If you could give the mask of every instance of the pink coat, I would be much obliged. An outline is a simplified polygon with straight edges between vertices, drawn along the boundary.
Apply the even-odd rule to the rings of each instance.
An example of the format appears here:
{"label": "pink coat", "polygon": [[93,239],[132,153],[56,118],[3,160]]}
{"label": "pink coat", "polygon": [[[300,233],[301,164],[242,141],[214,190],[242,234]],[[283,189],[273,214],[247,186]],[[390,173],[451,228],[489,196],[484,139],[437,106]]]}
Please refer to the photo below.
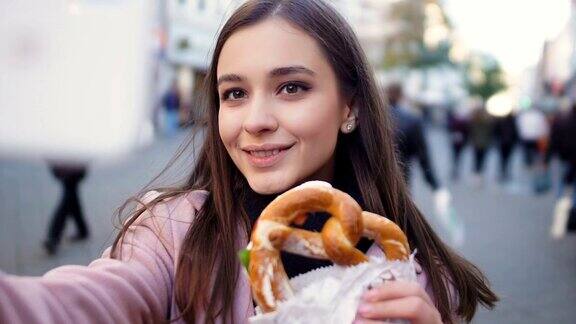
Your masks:
{"label": "pink coat", "polygon": [[[155,206],[152,213],[146,212],[129,228],[122,245],[122,260],[117,260],[109,258],[110,248],[105,251],[102,257],[85,266],[70,265],[57,268],[48,272],[43,277],[18,277],[0,273],[0,323],[156,323],[177,318],[180,314],[175,302],[174,289],[175,269],[182,243],[196,212],[200,209],[207,195],[205,191],[194,191],[173,198]],[[249,285],[246,278],[242,276],[236,289],[234,306],[235,318],[245,322],[254,312]],[[431,296],[426,274],[419,269],[418,281]],[[148,202],[159,194],[150,191],[143,199]],[[372,256],[383,252],[373,246],[368,252]],[[242,238],[245,244],[248,238]],[[198,322],[204,322],[201,317]]]}

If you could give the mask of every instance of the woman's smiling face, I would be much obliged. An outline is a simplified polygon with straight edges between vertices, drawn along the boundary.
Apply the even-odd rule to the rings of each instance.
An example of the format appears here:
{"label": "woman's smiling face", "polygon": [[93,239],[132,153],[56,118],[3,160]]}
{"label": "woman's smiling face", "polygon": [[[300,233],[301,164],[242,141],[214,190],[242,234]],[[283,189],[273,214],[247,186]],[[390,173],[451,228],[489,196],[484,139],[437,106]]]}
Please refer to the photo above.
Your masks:
{"label": "woman's smiling face", "polygon": [[339,130],[351,112],[346,101],[340,92],[336,75],[315,40],[304,32],[295,28],[283,19],[271,18],[252,26],[238,30],[227,40],[220,54],[217,69],[218,93],[220,98],[219,121],[219,131],[221,139],[234,163],[245,177],[253,190],[263,195],[282,192],[305,180],[330,180],[333,172],[334,154]]}

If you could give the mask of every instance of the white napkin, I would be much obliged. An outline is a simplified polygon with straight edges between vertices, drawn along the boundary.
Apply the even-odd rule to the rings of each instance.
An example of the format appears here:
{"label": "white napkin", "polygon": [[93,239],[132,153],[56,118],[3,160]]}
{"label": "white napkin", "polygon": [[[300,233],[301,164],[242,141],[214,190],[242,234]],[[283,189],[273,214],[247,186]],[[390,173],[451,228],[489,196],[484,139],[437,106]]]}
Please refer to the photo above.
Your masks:
{"label": "white napkin", "polygon": [[250,323],[256,324],[279,323],[351,323],[355,317],[362,293],[370,286],[390,280],[416,281],[416,274],[414,260],[414,254],[412,254],[408,261],[391,261],[378,257],[370,257],[369,261],[355,266],[345,267],[336,265],[317,269],[298,276],[289,281],[294,290],[294,297],[280,304],[275,312],[264,314],[257,314],[249,319]]}

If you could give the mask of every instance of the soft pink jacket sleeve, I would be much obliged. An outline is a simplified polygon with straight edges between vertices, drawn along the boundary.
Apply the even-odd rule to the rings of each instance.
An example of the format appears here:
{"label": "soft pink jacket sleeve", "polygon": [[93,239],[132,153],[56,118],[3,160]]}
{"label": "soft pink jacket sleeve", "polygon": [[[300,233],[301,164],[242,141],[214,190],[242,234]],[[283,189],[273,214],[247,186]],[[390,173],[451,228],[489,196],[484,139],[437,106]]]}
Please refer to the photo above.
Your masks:
{"label": "soft pink jacket sleeve", "polygon": [[[18,277],[0,273],[0,323],[155,323],[165,321],[173,316],[172,293],[174,266],[179,242],[174,237],[181,237],[187,228],[182,223],[190,222],[195,212],[194,199],[176,199],[171,203],[161,203],[150,212],[143,213],[128,230],[121,246],[122,255],[121,260],[109,259],[110,248],[105,251],[103,256],[87,266],[63,266],[55,269],[40,277]],[[151,200],[156,193],[147,194],[144,200]],[[171,215],[178,215],[179,219],[173,219]]]}

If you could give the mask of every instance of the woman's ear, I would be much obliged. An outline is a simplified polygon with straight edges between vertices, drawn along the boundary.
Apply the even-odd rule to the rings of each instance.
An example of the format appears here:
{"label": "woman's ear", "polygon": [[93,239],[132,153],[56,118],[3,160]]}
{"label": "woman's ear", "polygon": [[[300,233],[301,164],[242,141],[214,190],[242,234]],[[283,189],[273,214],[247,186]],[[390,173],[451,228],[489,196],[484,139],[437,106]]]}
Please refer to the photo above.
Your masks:
{"label": "woman's ear", "polygon": [[347,113],[342,124],[341,125],[340,130],[345,134],[351,133],[357,127],[358,121],[358,109],[356,105],[352,102],[345,109]]}

